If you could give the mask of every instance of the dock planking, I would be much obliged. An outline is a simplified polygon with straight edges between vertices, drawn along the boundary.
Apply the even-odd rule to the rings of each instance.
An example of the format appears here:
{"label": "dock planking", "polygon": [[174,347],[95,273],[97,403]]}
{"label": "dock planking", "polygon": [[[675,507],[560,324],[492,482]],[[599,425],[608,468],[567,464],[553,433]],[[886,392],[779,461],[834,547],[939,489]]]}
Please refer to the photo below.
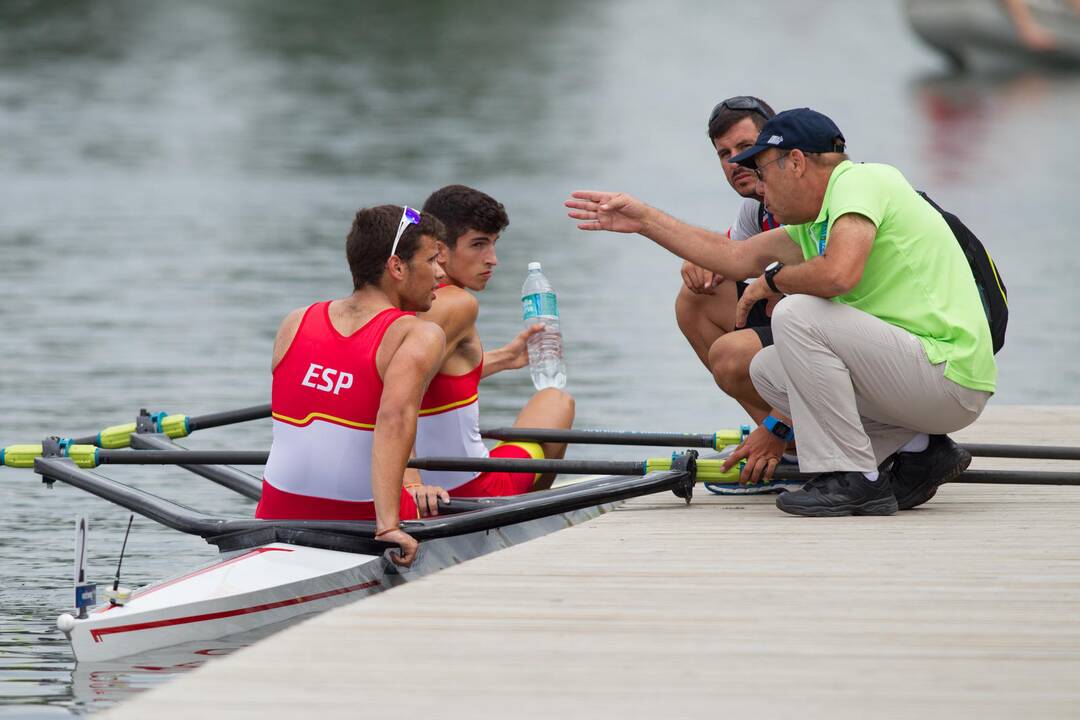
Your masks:
{"label": "dock planking", "polygon": [[[106,718],[181,717],[214,713],[229,718],[346,717],[425,713],[441,718],[718,717],[727,712],[752,717],[1078,717],[1080,706],[1080,488],[946,485],[927,506],[886,518],[795,518],[776,511],[772,496],[718,497],[699,491],[689,507],[669,494],[637,499],[594,521],[471,562],[312,619],[109,711]],[[955,436],[962,441],[1080,445],[1080,407],[991,407],[975,426]],[[1077,469],[1080,464],[976,458],[974,468]]]}

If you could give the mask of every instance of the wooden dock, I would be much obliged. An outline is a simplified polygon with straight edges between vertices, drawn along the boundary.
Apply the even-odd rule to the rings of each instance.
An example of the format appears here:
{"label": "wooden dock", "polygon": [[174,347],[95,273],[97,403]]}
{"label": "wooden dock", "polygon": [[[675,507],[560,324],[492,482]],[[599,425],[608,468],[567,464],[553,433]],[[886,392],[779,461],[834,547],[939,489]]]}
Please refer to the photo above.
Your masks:
{"label": "wooden dock", "polygon": [[[109,711],[107,718],[380,718],[422,716],[437,718],[811,718],[1080,718],[1080,488],[949,485],[923,508],[884,518],[805,519],[779,513],[771,496],[717,498],[700,489],[689,507],[671,495],[637,499],[591,522],[476,560],[310,620]],[[957,438],[982,442],[1080,445],[1080,408],[991,407],[980,421]],[[976,459],[975,468],[1078,469],[1079,464]]]}

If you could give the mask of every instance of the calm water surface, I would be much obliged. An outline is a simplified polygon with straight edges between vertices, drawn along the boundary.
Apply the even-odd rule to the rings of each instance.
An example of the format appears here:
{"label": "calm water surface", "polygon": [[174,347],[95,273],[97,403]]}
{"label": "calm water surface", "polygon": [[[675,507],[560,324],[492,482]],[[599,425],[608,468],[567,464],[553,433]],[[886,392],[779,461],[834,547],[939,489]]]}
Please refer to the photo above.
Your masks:
{"label": "calm water surface", "polygon": [[[738,207],[705,138],[704,120],[716,99],[737,93],[759,93],[779,108],[812,105],[836,118],[857,160],[890,162],[967,221],[991,247],[1008,283],[1013,320],[1001,362],[1000,403],[1080,403],[1080,326],[1073,229],[1080,225],[1075,124],[1080,112],[1080,79],[1017,68],[954,78],[910,36],[893,4],[856,2],[727,4],[704,2],[495,3],[390,3],[249,1],[176,3],[123,0],[33,2],[13,0],[0,7],[0,445],[82,433],[131,419],[139,407],[196,414],[266,402],[270,346],[279,320],[289,309],[349,291],[342,241],[359,205],[421,202],[432,189],[456,181],[480,187],[505,202],[513,222],[499,243],[500,269],[483,298],[480,331],[488,346],[506,341],[520,327],[518,292],[528,260],[541,260],[560,293],[571,389],[578,399],[579,425],[702,432],[744,421],[735,403],[718,393],[672,323],[679,261],[640,238],[579,233],[563,215],[560,202],[576,187],[627,190],[692,222],[724,229]],[[73,515],[91,516],[91,575],[102,581],[112,573],[127,515],[70,487],[44,488],[29,471],[0,470],[0,598],[0,716],[49,717],[96,710],[197,664],[177,659],[77,670],[53,619],[69,605]],[[126,583],[139,585],[213,557],[205,543],[137,520],[125,563]],[[205,481],[166,470],[121,468],[108,474],[210,513],[249,515],[252,505]],[[500,374],[485,382],[484,423],[509,423],[532,389],[526,372]],[[267,447],[266,421],[198,435],[191,447]],[[580,448],[576,456],[640,456],[643,451]],[[225,642],[206,654],[226,654],[236,645]],[[768,19],[768,33],[746,29]]]}

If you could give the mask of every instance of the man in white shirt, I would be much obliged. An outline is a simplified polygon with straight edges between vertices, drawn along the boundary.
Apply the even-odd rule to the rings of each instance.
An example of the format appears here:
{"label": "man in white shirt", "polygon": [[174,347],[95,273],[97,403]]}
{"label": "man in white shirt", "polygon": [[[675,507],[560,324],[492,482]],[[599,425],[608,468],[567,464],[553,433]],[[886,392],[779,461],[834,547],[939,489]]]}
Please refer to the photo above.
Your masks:
{"label": "man in white shirt", "polygon": [[[735,329],[735,308],[745,289],[744,278],[726,278],[686,261],[681,269],[684,283],[676,299],[675,308],[678,325],[697,355],[723,391],[736,400],[758,425],[768,414],[770,408],[759,395],[750,380],[749,365],[754,356],[763,348],[772,344],[770,321],[765,302],[758,303],[752,309],[745,328]],[[722,101],[713,108],[708,121],[708,136],[722,164],[724,174],[732,188],[745,199],[735,222],[727,232],[732,240],[742,240],[778,226],[757,195],[757,181],[752,171],[729,161],[733,156],[754,145],[760,129],[775,113],[767,103],[753,96],[736,96]]]}

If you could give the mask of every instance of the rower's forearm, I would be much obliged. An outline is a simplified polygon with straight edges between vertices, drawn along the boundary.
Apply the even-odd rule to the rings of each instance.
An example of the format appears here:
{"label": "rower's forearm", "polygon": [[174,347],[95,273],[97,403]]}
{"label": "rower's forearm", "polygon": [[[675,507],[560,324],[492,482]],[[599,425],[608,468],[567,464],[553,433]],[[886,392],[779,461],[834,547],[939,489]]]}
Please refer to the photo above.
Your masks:
{"label": "rower's forearm", "polygon": [[408,417],[401,413],[386,413],[379,411],[373,436],[371,476],[373,501],[375,507],[377,530],[396,527],[400,517],[400,499],[406,467],[415,439],[415,415],[410,423]]}
{"label": "rower's forearm", "polygon": [[503,347],[498,349],[484,352],[483,359],[483,366],[481,374],[481,378],[485,378],[489,376],[505,370],[508,366],[509,354]]}
{"label": "rower's forearm", "polygon": [[760,273],[760,268],[751,267],[735,250],[735,243],[723,233],[708,230],[685,223],[655,208],[650,208],[649,216],[643,223],[641,234],[678,256],[695,264],[726,277],[747,277]]}

